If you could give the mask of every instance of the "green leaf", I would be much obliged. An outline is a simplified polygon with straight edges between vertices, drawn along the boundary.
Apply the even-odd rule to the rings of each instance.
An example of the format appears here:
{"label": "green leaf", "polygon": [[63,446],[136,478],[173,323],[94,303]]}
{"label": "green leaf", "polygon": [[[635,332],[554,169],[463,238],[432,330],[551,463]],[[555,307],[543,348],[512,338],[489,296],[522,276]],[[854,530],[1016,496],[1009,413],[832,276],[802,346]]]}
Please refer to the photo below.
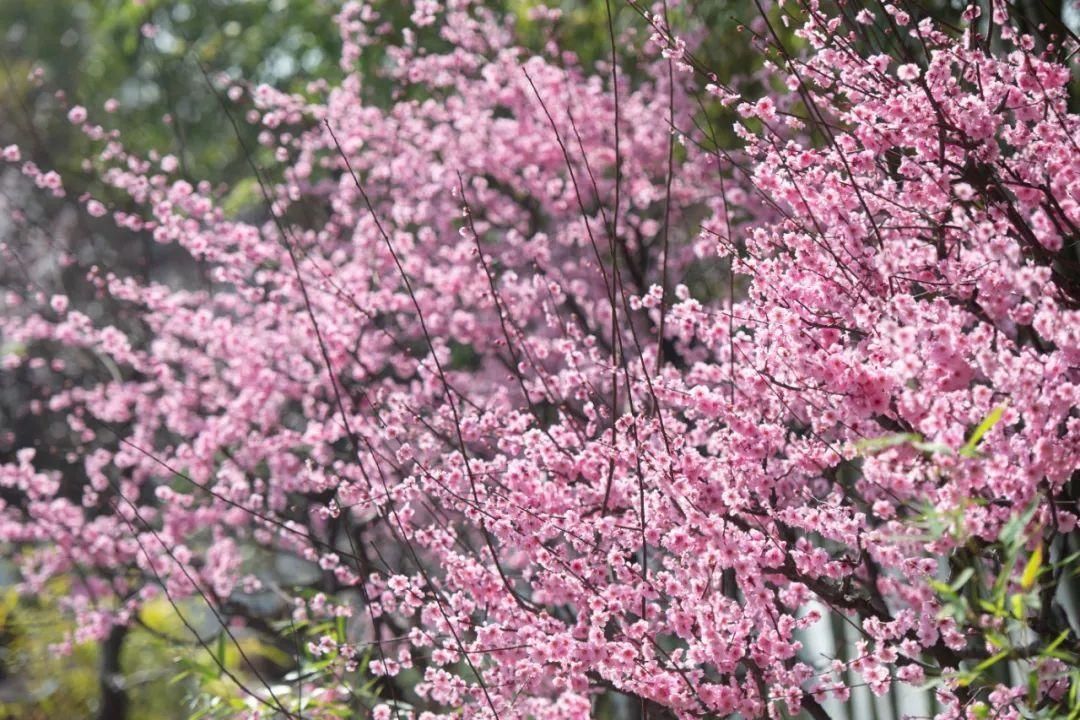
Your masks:
{"label": "green leaf", "polygon": [[1062,661],[1072,666],[1078,665],[1078,659],[1074,653],[1058,649],[1061,644],[1070,634],[1070,630],[1064,630],[1039,654],[1044,657],[1052,657]]}
{"label": "green leaf", "polygon": [[1071,632],[1067,629],[1061,632],[1047,647],[1044,652],[1050,653],[1063,643],[1070,633]]}
{"label": "green leaf", "polygon": [[949,446],[942,443],[912,442],[913,447],[922,452],[932,455],[938,454],[951,455],[953,451]]}
{"label": "green leaf", "polygon": [[965,687],[971,684],[977,678],[977,674],[973,672],[963,672],[965,673],[958,674],[955,681],[956,685],[960,687]]}
{"label": "green leaf", "polygon": [[1024,596],[1020,594],[1014,594],[1010,599],[1011,610],[1013,617],[1019,620],[1022,620],[1024,616]]}
{"label": "green leaf", "polygon": [[226,662],[226,644],[225,637],[226,633],[223,630],[218,636],[216,655],[218,660],[217,675],[219,679],[223,674]]}
{"label": "green leaf", "polygon": [[923,439],[920,435],[913,433],[897,433],[889,435],[873,438],[868,438],[857,441],[854,445],[856,452],[860,454],[868,454],[885,450],[892,447],[909,443],[917,443]]}
{"label": "green leaf", "polygon": [[1007,657],[1009,654],[1009,650],[1004,650],[984,660],[975,667],[972,672],[977,675],[981,674],[1001,660]]}
{"label": "green leaf", "polygon": [[192,674],[190,670],[184,670],[171,677],[168,681],[169,685],[175,684],[188,677]]}
{"label": "green leaf", "polygon": [[339,643],[345,643],[347,639],[346,634],[346,624],[344,616],[338,616],[336,619],[336,638]]}
{"label": "green leaf", "polygon": [[959,454],[968,457],[972,457],[977,454],[976,449],[983,436],[993,428],[1001,419],[1005,406],[999,405],[993,409],[987,417],[978,425],[965,445],[960,449]]}
{"label": "green leaf", "polygon": [[1008,638],[1000,633],[992,630],[987,630],[986,635],[987,640],[990,645],[996,648],[1008,648],[1011,644]]}
{"label": "green leaf", "polygon": [[1001,542],[1009,549],[1019,544],[1024,542],[1023,532],[1040,506],[1038,502],[1033,502],[1024,512],[1022,515],[1015,516],[1008,521],[1003,528],[1000,537]]}
{"label": "green leaf", "polygon": [[964,587],[964,586],[974,574],[976,570],[972,567],[967,567],[959,573],[959,574],[950,586],[953,591],[957,592]]}
{"label": "green leaf", "polygon": [[935,580],[930,580],[929,583],[932,589],[942,596],[950,599],[956,597],[956,592],[949,584]]}
{"label": "green leaf", "polygon": [[1043,558],[1043,547],[1041,541],[1026,564],[1021,577],[1021,586],[1026,592],[1034,586],[1042,564]]}

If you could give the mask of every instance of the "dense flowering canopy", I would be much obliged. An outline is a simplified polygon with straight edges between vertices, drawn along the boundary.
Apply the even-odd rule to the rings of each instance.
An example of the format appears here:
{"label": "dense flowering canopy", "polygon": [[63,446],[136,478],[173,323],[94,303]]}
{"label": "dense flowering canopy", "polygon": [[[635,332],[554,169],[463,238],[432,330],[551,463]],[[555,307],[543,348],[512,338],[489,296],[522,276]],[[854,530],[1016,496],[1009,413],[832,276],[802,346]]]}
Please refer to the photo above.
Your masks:
{"label": "dense flowering canopy", "polygon": [[[340,13],[345,81],[302,97],[236,84],[220,92],[230,117],[260,124],[277,168],[255,167],[267,221],[246,223],[222,210],[220,189],[184,178],[174,157],[135,158],[81,106],[67,116],[99,144],[94,171],[127,200],[79,197],[87,213],[184,249],[208,274],[204,288],[178,287],[89,267],[87,277],[118,312],[102,318],[41,287],[8,298],[0,330],[10,348],[5,367],[32,367],[41,389],[32,411],[65,418],[83,483],[38,468],[32,448],[1,469],[0,539],[20,548],[25,591],[75,570],[76,641],[103,637],[156,595],[199,598],[223,618],[244,615],[246,597],[265,589],[289,597],[296,621],[350,615],[356,630],[348,644],[327,637],[309,649],[349,665],[366,653],[385,686],[375,717],[587,718],[597,690],[614,690],[680,717],[779,717],[846,699],[852,669],[876,692],[940,677],[941,718],[963,717],[971,698],[950,673],[996,652],[943,609],[934,581],[951,579],[944,558],[992,543],[1026,506],[1045,543],[1075,528],[1076,505],[1065,492],[1080,461],[1080,277],[1075,270],[1080,208],[1080,119],[1067,108],[1070,71],[1013,26],[1005,3],[968,10],[964,28],[943,27],[901,3],[831,10],[813,0],[768,8],[744,33],[765,59],[760,72],[724,83],[697,59],[709,34],[668,29],[668,7],[632,5],[639,34],[610,38],[635,61],[584,68],[568,51],[533,57],[518,45],[511,20],[468,0],[414,2],[410,28],[389,28],[372,5],[349,1]],[[801,634],[826,612],[844,614],[862,637],[850,666],[802,654]],[[292,554],[318,565],[317,594],[294,594],[254,570],[259,553]],[[397,93],[392,103],[374,103],[354,65],[378,42]],[[928,506],[959,524],[929,541],[916,521]],[[990,702],[1012,718],[1028,688],[999,685]],[[252,711],[300,714],[256,682]],[[22,171],[48,192],[75,192],[59,176],[26,163]],[[1037,692],[1057,698],[1065,691],[1051,663]],[[413,668],[421,679],[406,698],[393,678]],[[554,25],[559,13],[540,8],[533,20]]]}

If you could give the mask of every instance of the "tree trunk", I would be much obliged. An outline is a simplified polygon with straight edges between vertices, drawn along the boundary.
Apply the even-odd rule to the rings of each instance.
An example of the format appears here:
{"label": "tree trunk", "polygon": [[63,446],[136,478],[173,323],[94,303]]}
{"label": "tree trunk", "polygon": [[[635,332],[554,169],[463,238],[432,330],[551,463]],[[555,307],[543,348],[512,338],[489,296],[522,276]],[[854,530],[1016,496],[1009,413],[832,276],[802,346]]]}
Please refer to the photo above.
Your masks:
{"label": "tree trunk", "polygon": [[128,711],[129,699],[123,685],[123,677],[121,667],[121,653],[128,630],[126,626],[114,625],[108,635],[101,647],[100,694],[100,702],[97,720],[126,720]]}

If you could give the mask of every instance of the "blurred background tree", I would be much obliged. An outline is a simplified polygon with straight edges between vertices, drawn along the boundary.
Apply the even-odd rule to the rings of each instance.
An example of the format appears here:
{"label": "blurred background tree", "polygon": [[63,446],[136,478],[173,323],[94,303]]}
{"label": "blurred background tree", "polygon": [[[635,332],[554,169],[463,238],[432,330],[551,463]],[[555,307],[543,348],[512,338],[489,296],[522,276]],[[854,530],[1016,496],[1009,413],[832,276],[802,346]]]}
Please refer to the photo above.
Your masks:
{"label": "blurred background tree", "polygon": [[[0,8],[0,145],[19,144],[25,159],[84,183],[58,200],[34,192],[16,171],[0,175],[0,235],[8,262],[0,274],[5,287],[33,280],[43,291],[65,293],[93,318],[118,312],[97,298],[86,282],[84,260],[102,264],[118,274],[152,275],[169,283],[198,284],[199,270],[188,257],[153,242],[146,233],[126,233],[86,215],[75,200],[83,192],[93,192],[124,208],[124,199],[104,190],[83,162],[89,141],[66,116],[69,106],[86,106],[92,122],[123,130],[123,142],[135,155],[174,154],[184,178],[207,178],[248,191],[232,205],[243,210],[255,196],[242,181],[249,171],[234,134],[200,70],[292,92],[319,78],[333,82],[338,74],[339,38],[332,19],[338,4],[327,0],[191,0],[6,0]],[[66,592],[62,586],[51,586],[32,600],[17,601],[14,592],[4,589],[0,609],[0,718],[180,718],[211,713],[223,700],[204,695],[196,705],[194,692],[206,690],[209,661],[204,650],[191,642],[175,612],[162,601],[155,618],[141,618],[126,632],[101,645],[80,644],[66,657],[53,651],[71,629],[59,604]],[[27,411],[33,401],[24,372],[0,373],[0,456],[7,458],[14,447],[35,446],[42,460],[70,476],[81,470],[66,454],[66,428]],[[240,123],[246,145],[256,147],[257,128]],[[1,586],[9,589],[16,580],[5,566]],[[207,628],[206,637],[214,644],[221,628]],[[247,641],[272,651],[253,634]]]}
{"label": "blurred background tree", "polygon": [[[338,36],[332,21],[336,3],[325,0],[193,0],[184,3],[153,0],[11,0],[0,5],[4,73],[2,97],[6,110],[0,124],[0,137],[6,141],[34,139],[28,149],[48,155],[63,169],[78,169],[80,134],[55,107],[54,91],[62,91],[71,103],[84,105],[98,118],[107,99],[118,101],[113,126],[123,128],[125,143],[134,151],[154,149],[175,154],[186,174],[228,182],[244,174],[243,159],[236,151],[236,140],[223,128],[218,102],[198,70],[198,65],[256,84],[265,83],[286,91],[301,90],[310,81],[320,77],[332,82],[338,75]],[[36,67],[43,73],[40,86],[27,79]]]}

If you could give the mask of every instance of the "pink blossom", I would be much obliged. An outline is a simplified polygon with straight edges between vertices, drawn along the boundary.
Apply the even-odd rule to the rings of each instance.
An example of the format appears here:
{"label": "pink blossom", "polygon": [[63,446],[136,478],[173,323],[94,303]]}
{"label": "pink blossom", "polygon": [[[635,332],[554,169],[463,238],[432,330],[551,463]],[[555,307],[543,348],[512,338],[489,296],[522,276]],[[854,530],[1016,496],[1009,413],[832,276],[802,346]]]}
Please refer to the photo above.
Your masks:
{"label": "pink blossom", "polygon": [[904,81],[911,81],[917,79],[921,73],[921,69],[915,64],[910,63],[899,66],[897,73],[898,78]]}

